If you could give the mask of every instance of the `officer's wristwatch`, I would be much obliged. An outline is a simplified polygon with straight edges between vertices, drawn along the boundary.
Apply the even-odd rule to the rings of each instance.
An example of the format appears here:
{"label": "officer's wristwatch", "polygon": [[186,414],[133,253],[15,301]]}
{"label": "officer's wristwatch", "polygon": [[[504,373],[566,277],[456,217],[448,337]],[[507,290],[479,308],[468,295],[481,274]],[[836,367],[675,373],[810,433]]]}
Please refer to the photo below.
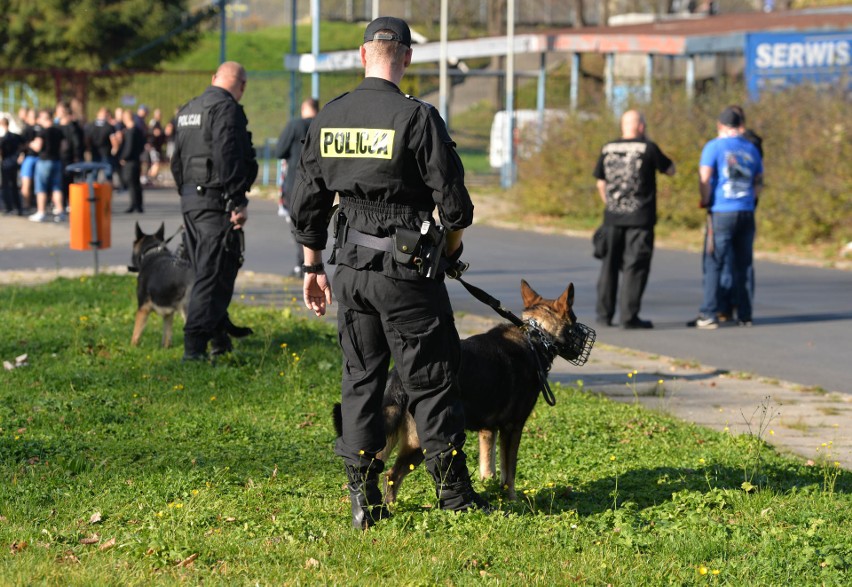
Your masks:
{"label": "officer's wristwatch", "polygon": [[301,270],[303,274],[315,273],[319,274],[320,273],[324,273],[324,264],[322,262],[310,265],[306,265],[302,264],[301,266]]}

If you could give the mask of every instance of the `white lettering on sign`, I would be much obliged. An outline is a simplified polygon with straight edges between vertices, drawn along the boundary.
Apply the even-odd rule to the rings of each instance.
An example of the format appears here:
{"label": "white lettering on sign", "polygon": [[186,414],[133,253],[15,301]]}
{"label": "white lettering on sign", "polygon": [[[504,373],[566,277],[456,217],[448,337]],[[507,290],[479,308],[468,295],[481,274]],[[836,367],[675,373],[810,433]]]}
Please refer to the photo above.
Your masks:
{"label": "white lettering on sign", "polygon": [[781,43],[762,43],[757,46],[755,64],[757,68],[766,69],[801,68],[810,67],[836,67],[850,65],[850,42],[845,40],[838,41],[801,42]]}

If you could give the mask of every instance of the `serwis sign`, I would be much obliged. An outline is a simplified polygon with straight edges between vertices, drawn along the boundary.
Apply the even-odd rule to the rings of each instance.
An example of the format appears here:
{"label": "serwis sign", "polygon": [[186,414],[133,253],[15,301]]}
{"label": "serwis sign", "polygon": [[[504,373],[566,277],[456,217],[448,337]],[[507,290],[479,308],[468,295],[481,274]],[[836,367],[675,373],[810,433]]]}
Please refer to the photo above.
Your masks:
{"label": "serwis sign", "polygon": [[852,31],[836,31],[832,32],[798,33],[751,33],[746,35],[745,66],[746,81],[751,98],[756,100],[762,91],[805,83],[828,86],[843,84],[848,88],[852,88]]}

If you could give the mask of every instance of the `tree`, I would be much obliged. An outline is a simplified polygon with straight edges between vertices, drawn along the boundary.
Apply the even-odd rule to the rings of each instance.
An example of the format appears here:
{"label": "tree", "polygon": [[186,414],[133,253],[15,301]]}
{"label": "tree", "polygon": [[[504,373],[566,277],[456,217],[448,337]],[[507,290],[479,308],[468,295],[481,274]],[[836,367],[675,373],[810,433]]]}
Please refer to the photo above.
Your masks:
{"label": "tree", "polygon": [[[149,69],[191,47],[198,37],[198,26],[186,26],[195,21],[187,11],[188,0],[37,0],[6,0],[3,17],[0,21],[0,62],[7,68],[34,69],[50,69],[54,78],[39,77],[35,83],[43,88],[53,82],[58,96],[63,93],[61,79],[70,82],[72,96],[85,100],[87,76],[78,75],[82,71],[98,71],[107,69],[118,59],[128,56],[120,65],[124,68]],[[104,87],[104,81],[89,86],[90,90]],[[180,27],[185,29],[180,34],[168,35]],[[212,6],[203,16],[215,12]]]}

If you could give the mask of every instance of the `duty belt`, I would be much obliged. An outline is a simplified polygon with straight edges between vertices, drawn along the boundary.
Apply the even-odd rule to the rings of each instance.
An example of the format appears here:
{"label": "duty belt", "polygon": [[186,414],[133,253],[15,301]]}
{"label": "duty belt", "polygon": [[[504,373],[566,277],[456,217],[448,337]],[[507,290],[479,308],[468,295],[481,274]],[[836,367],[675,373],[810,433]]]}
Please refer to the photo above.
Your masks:
{"label": "duty belt", "polygon": [[224,192],[219,188],[204,187],[199,185],[188,184],[181,187],[180,194],[183,196],[202,196],[215,198],[224,196]]}
{"label": "duty belt", "polygon": [[392,237],[379,237],[367,234],[348,226],[346,228],[345,242],[354,244],[390,253],[394,250]]}

